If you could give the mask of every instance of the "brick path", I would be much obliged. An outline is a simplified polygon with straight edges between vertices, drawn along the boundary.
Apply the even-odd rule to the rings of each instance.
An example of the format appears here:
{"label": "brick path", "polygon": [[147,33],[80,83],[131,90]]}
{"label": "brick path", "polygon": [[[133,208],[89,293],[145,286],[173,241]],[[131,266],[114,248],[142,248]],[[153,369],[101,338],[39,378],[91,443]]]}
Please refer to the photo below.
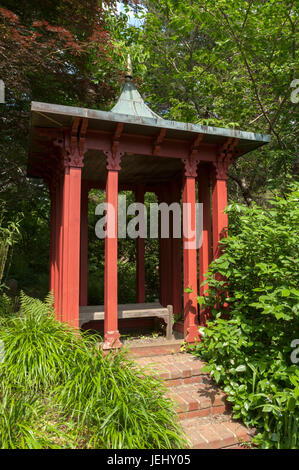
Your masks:
{"label": "brick path", "polygon": [[190,354],[177,352],[171,355],[168,351],[156,350],[156,355],[148,356],[148,351],[133,353],[136,362],[141,366],[146,366],[158,378],[162,379],[168,388],[167,396],[175,401],[177,414],[182,421],[183,428],[189,439],[191,448],[199,449],[244,448],[241,443],[249,441],[252,434],[244,425],[232,420],[229,404],[226,400],[225,395],[209,377],[201,372],[204,363]]}

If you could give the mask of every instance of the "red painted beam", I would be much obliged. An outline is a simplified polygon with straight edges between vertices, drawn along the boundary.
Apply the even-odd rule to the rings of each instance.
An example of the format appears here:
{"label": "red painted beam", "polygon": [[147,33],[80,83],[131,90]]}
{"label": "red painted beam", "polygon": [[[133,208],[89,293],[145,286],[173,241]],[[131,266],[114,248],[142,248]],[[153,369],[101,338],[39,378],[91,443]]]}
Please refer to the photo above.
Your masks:
{"label": "red painted beam", "polygon": [[[153,140],[151,136],[146,136],[122,133],[119,139],[118,151],[125,153],[132,153],[138,155],[153,155]],[[156,150],[155,156],[159,157],[180,158],[189,156],[190,152],[190,142],[184,140],[164,138],[164,139]],[[87,130],[85,140],[86,149],[97,150],[110,151],[114,135],[110,132],[101,131]],[[214,161],[218,148],[216,144],[201,143],[198,144],[198,148],[194,149],[194,153],[200,155],[200,160],[205,161]]]}

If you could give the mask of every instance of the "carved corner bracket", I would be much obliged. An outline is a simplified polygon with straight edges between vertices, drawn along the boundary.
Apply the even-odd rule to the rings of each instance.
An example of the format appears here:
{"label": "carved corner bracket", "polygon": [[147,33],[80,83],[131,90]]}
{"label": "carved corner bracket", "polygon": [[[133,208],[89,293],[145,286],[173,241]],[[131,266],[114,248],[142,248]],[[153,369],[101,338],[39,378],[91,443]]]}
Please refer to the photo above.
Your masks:
{"label": "carved corner bracket", "polygon": [[215,170],[215,175],[216,179],[227,180],[228,176],[227,171],[228,173],[228,168],[230,164],[233,160],[235,153],[235,148],[239,140],[235,138],[229,138],[220,148],[216,157],[216,159],[213,163]]}
{"label": "carved corner bracket", "polygon": [[87,128],[88,122],[88,118],[75,118],[71,129],[63,130],[53,141],[53,145],[59,148],[61,152],[63,161],[62,163],[64,168],[68,168],[73,167],[82,168],[83,166],[84,156],[87,150],[85,143],[85,139]]}
{"label": "carved corner bracket", "polygon": [[182,159],[183,165],[184,163],[185,175],[187,177],[196,177],[197,175],[197,167],[199,163],[199,158],[193,158],[190,157]]}
{"label": "carved corner bracket", "polygon": [[120,151],[116,149],[112,150],[114,149],[105,151],[104,152],[106,156],[107,165],[106,166],[107,170],[113,171],[117,171],[121,170],[120,163],[121,162],[121,158],[124,154],[124,152],[120,152]]}
{"label": "carved corner bracket", "polygon": [[184,165],[185,169],[185,176],[190,177],[197,177],[197,168],[200,161],[199,152],[199,147],[201,142],[203,138],[203,134],[198,134],[190,147],[189,154],[187,158],[183,158],[182,161]]}
{"label": "carved corner bracket", "polygon": [[107,170],[114,171],[118,171],[122,168],[120,167],[121,157],[125,154],[119,150],[120,140],[123,131],[124,125],[123,123],[118,123],[116,126],[112,140],[111,145],[111,150],[107,150],[103,152],[106,156],[106,166]]}

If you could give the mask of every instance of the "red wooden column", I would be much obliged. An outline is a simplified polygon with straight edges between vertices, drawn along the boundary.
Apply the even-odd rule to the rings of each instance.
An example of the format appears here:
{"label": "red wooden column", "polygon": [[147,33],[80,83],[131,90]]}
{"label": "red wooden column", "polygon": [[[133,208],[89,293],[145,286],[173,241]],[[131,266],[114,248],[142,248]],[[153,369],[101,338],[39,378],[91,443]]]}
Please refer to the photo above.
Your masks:
{"label": "red wooden column", "polygon": [[[165,307],[169,304],[172,304],[169,294],[170,293],[171,285],[170,273],[171,267],[171,251],[170,238],[162,238],[162,222],[161,211],[159,211],[159,264],[160,298],[160,304]],[[167,196],[169,189],[165,189],[162,185],[157,192],[158,200],[158,204],[160,204],[167,201]]]}
{"label": "red wooden column", "polygon": [[58,172],[56,180],[56,188],[55,186],[56,193],[55,230],[55,237],[56,241],[55,246],[55,260],[54,293],[54,301],[55,315],[57,319],[61,319],[60,312],[60,305],[61,269],[61,260],[62,246],[61,248],[62,240],[62,219],[61,221],[62,213],[62,178],[60,173]]}
{"label": "red wooden column", "polygon": [[79,281],[80,259],[80,215],[81,193],[81,166],[76,166],[71,162],[65,167],[64,178],[62,214],[63,240],[62,265],[62,286],[61,290],[62,298],[61,306],[62,320],[68,323],[72,326],[78,328],[79,324]]}
{"label": "red wooden column", "polygon": [[57,300],[56,317],[62,321],[62,282],[63,260],[63,197],[64,177],[64,171],[60,173],[58,183],[58,201],[57,199],[58,204],[57,213],[58,220],[57,227],[57,238],[58,242],[57,247],[57,271],[58,273],[56,282],[57,286]]}
{"label": "red wooden column", "polygon": [[[159,211],[158,216],[158,230],[159,252],[159,301],[162,306],[165,302],[163,289],[164,285],[163,279],[164,257],[165,253],[163,245],[163,241],[164,241],[161,237],[161,214]],[[159,205],[162,201],[162,197],[160,187],[156,192],[156,193]]]}
{"label": "red wooden column", "polygon": [[53,175],[49,182],[50,207],[50,269],[49,286],[49,290],[54,293],[55,283],[55,270],[56,248],[56,198],[57,196],[55,179]]}
{"label": "red wooden column", "polygon": [[53,171],[50,183],[51,216],[50,223],[50,284],[50,291],[52,291],[54,295],[54,308],[56,312],[58,300],[58,256],[59,242],[57,226],[58,226],[59,204],[59,174],[57,171]]}
{"label": "red wooden column", "polygon": [[[160,261],[159,265],[160,283],[160,302],[162,306],[173,305],[174,313],[178,313],[182,311],[181,289],[181,242],[180,238],[173,238],[173,215],[172,211],[169,211],[169,234],[168,238],[162,238],[161,233],[161,213],[159,213],[159,257]],[[157,191],[159,205],[163,202],[170,205],[174,202],[180,202],[181,190],[181,183],[177,181],[173,181],[172,183],[160,188],[158,192]]]}
{"label": "red wooden column", "polygon": [[[172,256],[173,254],[172,250],[173,246],[173,213],[171,210],[169,213],[169,237],[165,239],[166,259],[166,275],[165,273],[166,278],[165,282],[166,294],[166,305],[173,305],[173,275],[174,277],[173,268],[173,260]],[[173,201],[172,196],[173,198],[171,183],[165,187],[165,194],[164,199],[166,203],[170,206]]]}
{"label": "red wooden column", "polygon": [[103,349],[121,348],[120,335],[118,329],[118,292],[117,271],[118,225],[118,173],[120,169],[120,165],[121,153],[117,151],[105,151],[107,158],[106,202],[111,207],[107,206],[106,217],[105,259],[105,277],[104,300],[104,310],[105,314],[104,323],[104,338]]}
{"label": "red wooden column", "polygon": [[79,299],[80,277],[80,229],[81,195],[81,181],[84,155],[86,150],[85,143],[85,137],[88,121],[86,118],[75,118],[72,125],[72,128],[59,134],[53,143],[59,153],[60,159],[57,171],[61,174],[60,191],[58,191],[60,198],[59,210],[57,212],[58,220],[56,225],[58,233],[57,234],[58,244],[57,248],[58,272],[58,294],[56,315],[61,321],[69,323],[69,325],[75,328],[79,328]]}
{"label": "red wooden column", "polygon": [[[173,313],[176,314],[182,312],[182,287],[181,264],[181,238],[174,238],[173,234],[172,232],[171,247],[171,271],[172,293],[172,298],[169,303],[173,305]],[[172,201],[180,204],[181,196],[181,180],[176,180],[171,183],[171,187]]]}
{"label": "red wooden column", "polygon": [[81,198],[81,223],[80,258],[80,305],[85,307],[88,303],[88,189],[89,191],[88,181],[82,179]]}
{"label": "red wooden column", "polygon": [[[228,221],[228,216],[224,211],[227,205],[227,171],[233,154],[233,150],[238,140],[229,139],[218,154],[214,163],[213,182],[212,203],[213,225],[213,255],[214,259],[222,255],[223,247],[218,242],[227,235]],[[227,297],[229,296],[228,289],[228,280],[224,278],[217,272],[216,278],[225,282],[223,288],[223,294]],[[228,318],[228,313],[227,309],[228,305],[225,301],[222,306],[218,303],[217,307],[223,310],[223,318]]]}
{"label": "red wooden column", "polygon": [[[144,236],[139,236],[136,240],[136,291],[137,303],[145,303],[145,241]],[[135,193],[135,201],[144,204],[144,196],[145,192],[144,185],[138,183]],[[143,230],[145,228],[139,227],[139,230]]]}
{"label": "red wooden column", "polygon": [[60,191],[60,172],[58,167],[53,169],[49,183],[51,207],[50,218],[50,269],[49,290],[53,292],[54,296],[54,308],[56,319],[61,319],[58,313],[59,297],[60,290],[59,287],[59,246],[60,241],[59,237],[61,204]]}
{"label": "red wooden column", "polygon": [[[211,245],[211,208],[210,185],[210,170],[208,164],[200,164],[198,174],[198,202],[203,204],[202,210],[203,210],[202,244],[199,249],[199,288],[200,296],[204,296],[204,291],[208,290],[208,285],[206,282],[204,286],[200,285],[206,280],[204,276],[208,270],[209,265],[211,261],[211,256],[212,252]],[[207,309],[202,309],[200,312],[200,324],[205,326],[208,315]]]}
{"label": "red wooden column", "polygon": [[239,140],[235,138],[228,138],[219,150],[213,163],[214,168],[213,175],[212,209],[213,219],[213,257],[216,258],[221,255],[221,248],[219,245],[219,241],[226,236],[228,224],[228,219],[227,214],[224,213],[224,210],[227,205],[227,177],[228,179],[227,171],[235,152],[235,148]]}
{"label": "red wooden column", "polygon": [[218,242],[225,236],[228,225],[228,217],[224,210],[227,205],[227,166],[223,160],[217,160],[214,166],[213,179],[212,204],[213,226],[213,257],[216,258],[220,256],[221,252],[221,248]]}
{"label": "red wooden column", "polygon": [[[199,325],[198,318],[197,287],[197,260],[196,237],[194,238],[192,234],[196,231],[196,173],[198,161],[189,158],[183,160],[185,167],[185,176],[183,184],[183,260],[184,282],[184,334],[186,342],[193,342],[199,339],[198,326]],[[193,292],[185,292],[186,288],[191,288]]]}

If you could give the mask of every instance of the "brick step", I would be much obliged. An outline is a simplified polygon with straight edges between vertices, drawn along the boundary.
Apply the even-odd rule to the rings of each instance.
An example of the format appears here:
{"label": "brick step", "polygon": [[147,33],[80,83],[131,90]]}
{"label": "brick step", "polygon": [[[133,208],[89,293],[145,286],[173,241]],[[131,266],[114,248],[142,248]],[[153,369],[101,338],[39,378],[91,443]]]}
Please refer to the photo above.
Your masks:
{"label": "brick step", "polygon": [[229,405],[226,401],[226,395],[209,379],[204,379],[204,382],[200,383],[194,383],[177,386],[169,389],[167,395],[171,399],[175,402],[175,409],[180,419],[209,416],[226,413],[229,413],[230,409]]}
{"label": "brick step", "polygon": [[250,441],[252,435],[246,427],[232,420],[230,406],[226,400],[226,396],[210,377],[201,371],[205,363],[190,354],[177,352],[173,354],[164,354],[139,357],[133,359],[149,373],[162,380],[168,388],[166,396],[174,401],[177,413],[190,443],[190,448],[201,449],[242,449],[250,447],[241,443]]}
{"label": "brick step", "polygon": [[227,448],[242,449],[250,447],[249,442],[252,436],[252,432],[250,433],[245,426],[237,422],[231,420],[229,416],[220,415],[212,418],[185,419],[182,423],[183,428],[188,438],[190,444],[190,448],[199,449],[223,449]]}
{"label": "brick step", "polygon": [[182,340],[178,339],[180,340],[164,341],[156,344],[142,345],[137,345],[126,343],[124,345],[128,351],[130,356],[135,359],[143,358],[147,358],[156,359],[156,357],[176,355],[180,351],[182,344]]}
{"label": "brick step", "polygon": [[185,353],[177,353],[175,354],[161,355],[137,358],[135,360],[140,366],[145,367],[148,371],[156,377],[163,380],[165,385],[169,387],[173,387],[185,384],[197,383],[201,383],[206,375],[203,374],[201,369],[204,365],[204,363],[195,357]]}

